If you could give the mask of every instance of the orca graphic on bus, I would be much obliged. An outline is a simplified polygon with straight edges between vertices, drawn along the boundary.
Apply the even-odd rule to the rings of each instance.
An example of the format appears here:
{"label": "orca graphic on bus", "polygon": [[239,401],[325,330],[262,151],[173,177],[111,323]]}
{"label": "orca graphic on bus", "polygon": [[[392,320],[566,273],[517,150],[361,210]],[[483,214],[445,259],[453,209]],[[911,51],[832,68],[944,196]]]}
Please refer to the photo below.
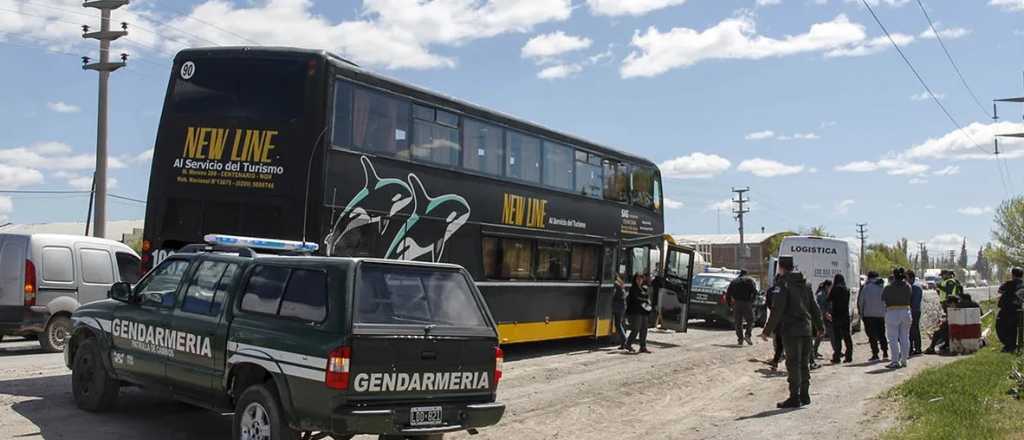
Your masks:
{"label": "orca graphic on bus", "polygon": [[[387,232],[390,225],[391,218],[397,214],[410,215],[413,209],[413,194],[408,184],[400,179],[380,177],[367,156],[361,156],[361,161],[365,178],[363,187],[348,203],[332,226],[331,230],[324,239],[325,251],[329,257],[332,253],[334,248],[346,234],[355,229],[370,225],[376,225],[378,236],[384,236]],[[363,206],[383,206],[390,203],[390,207],[387,214],[373,214]]]}
{"label": "orca graphic on bus", "polygon": [[[435,197],[429,196],[421,180],[414,174],[408,174],[409,184],[413,189],[415,209],[393,240],[384,258],[398,258],[408,260],[415,260],[425,255],[430,255],[430,261],[436,262],[440,261],[447,241],[468,221],[471,211],[469,204],[463,197],[455,194],[446,194]],[[420,222],[424,218],[442,219],[440,221],[428,221]]]}
{"label": "orca graphic on bus", "polygon": [[[378,237],[392,240],[383,257],[410,260],[415,260],[427,257],[433,262],[440,261],[447,241],[468,221],[471,210],[467,200],[456,194],[444,194],[433,197],[429,195],[421,180],[414,174],[410,173],[405,180],[381,177],[368,157],[362,155],[361,160],[365,178],[364,185],[346,205],[341,214],[333,223],[330,231],[324,238],[325,254],[330,255],[336,252],[335,247],[342,243],[345,236],[355,230],[375,225]],[[391,206],[386,212],[375,210],[377,206]],[[398,226],[400,220],[391,221],[396,216],[407,219]],[[429,217],[431,221],[419,221]]]}

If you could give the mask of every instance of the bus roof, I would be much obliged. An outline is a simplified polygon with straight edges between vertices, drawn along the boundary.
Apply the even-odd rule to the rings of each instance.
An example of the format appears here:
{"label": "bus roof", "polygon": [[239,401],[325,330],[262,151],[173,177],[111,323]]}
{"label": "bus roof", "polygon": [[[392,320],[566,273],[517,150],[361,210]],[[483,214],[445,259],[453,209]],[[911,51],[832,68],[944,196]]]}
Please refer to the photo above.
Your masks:
{"label": "bus roof", "polygon": [[371,83],[382,83],[392,89],[427,102],[447,107],[454,110],[504,124],[521,130],[535,132],[552,139],[592,150],[597,153],[605,153],[620,159],[627,159],[632,162],[657,167],[654,163],[645,158],[586,140],[574,135],[548,128],[536,123],[421,87],[368,70],[336,54],[324,50],[276,46],[219,46],[184,49],[177,54],[176,58],[199,53],[217,53],[295,55],[317,56],[328,61],[337,68],[345,72],[349,78]]}

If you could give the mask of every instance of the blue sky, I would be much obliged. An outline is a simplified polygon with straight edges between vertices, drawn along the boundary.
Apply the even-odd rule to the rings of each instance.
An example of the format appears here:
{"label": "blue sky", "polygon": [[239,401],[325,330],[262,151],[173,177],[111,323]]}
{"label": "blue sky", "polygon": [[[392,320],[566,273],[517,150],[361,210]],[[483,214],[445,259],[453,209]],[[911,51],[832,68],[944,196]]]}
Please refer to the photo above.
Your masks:
{"label": "blue sky", "polygon": [[[872,241],[902,238],[929,242],[933,251],[956,245],[965,236],[972,248],[988,240],[993,207],[1024,186],[1024,174],[1012,173],[1004,186],[998,166],[1019,170],[1024,144],[1006,144],[1004,166],[975,149],[924,92],[861,3],[847,0],[395,0],[333,1],[281,0],[137,1],[113,14],[115,22],[129,21],[129,37],[114,44],[116,53],[130,52],[129,67],[114,74],[111,82],[110,145],[114,194],[145,199],[150,160],[172,53],[185,46],[254,42],[330,49],[376,71],[650,158],[662,165],[670,207],[666,215],[667,231],[680,233],[731,233],[736,225],[727,211],[731,187],[750,186],[754,207],[747,220],[748,230],[780,230],[822,225],[837,236],[854,236],[855,223],[868,222]],[[95,55],[94,44],[81,40],[78,24],[97,24],[96,13],[80,8],[80,0],[0,0],[0,55],[7,61],[1,85],[0,189],[83,189],[89,186],[95,140],[96,73],[81,71],[79,55]],[[991,152],[993,132],[1023,130],[1020,106],[1002,105],[1000,126],[988,119],[992,99],[1023,95],[1024,0],[922,0],[984,110],[976,105],[955,74],[915,0],[871,0],[876,12],[945,106],[980,147]],[[14,195],[0,199],[0,215],[13,222],[82,221],[88,197],[73,195]],[[111,219],[143,218],[141,204],[111,199]]]}

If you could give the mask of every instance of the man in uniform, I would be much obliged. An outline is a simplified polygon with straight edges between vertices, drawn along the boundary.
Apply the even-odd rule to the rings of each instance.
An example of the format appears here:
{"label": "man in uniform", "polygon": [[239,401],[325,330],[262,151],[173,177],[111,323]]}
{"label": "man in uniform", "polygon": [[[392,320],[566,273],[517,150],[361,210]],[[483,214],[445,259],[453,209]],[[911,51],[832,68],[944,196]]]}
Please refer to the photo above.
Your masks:
{"label": "man in uniform", "polygon": [[963,293],[963,287],[955,277],[955,273],[951,270],[941,270],[940,275],[942,278],[937,287],[938,293],[940,298],[940,302],[945,303],[951,299],[951,297],[959,297],[959,295]]}
{"label": "man in uniform", "polygon": [[733,305],[733,316],[738,345],[743,345],[744,341],[749,345],[753,345],[751,338],[753,326],[753,302],[757,294],[757,290],[755,282],[750,278],[745,270],[741,270],[738,277],[731,282],[728,287],[726,293],[726,302]]}
{"label": "man in uniform", "polygon": [[1021,307],[1021,299],[1017,294],[1024,286],[1024,269],[1015,266],[1011,271],[1012,279],[1002,284],[999,288],[999,298],[998,302],[999,310],[996,321],[996,329],[998,337],[1003,346],[1003,351],[1009,353],[1017,352],[1017,333],[1019,314]]}
{"label": "man in uniform", "polygon": [[823,335],[823,322],[811,288],[803,274],[794,271],[793,256],[779,256],[778,270],[781,275],[780,289],[773,299],[773,310],[761,336],[765,341],[775,332],[781,334],[786,357],[786,363],[789,386],[789,398],[777,404],[777,408],[795,408],[810,404],[809,388],[810,382],[810,364],[812,353],[812,335]]}

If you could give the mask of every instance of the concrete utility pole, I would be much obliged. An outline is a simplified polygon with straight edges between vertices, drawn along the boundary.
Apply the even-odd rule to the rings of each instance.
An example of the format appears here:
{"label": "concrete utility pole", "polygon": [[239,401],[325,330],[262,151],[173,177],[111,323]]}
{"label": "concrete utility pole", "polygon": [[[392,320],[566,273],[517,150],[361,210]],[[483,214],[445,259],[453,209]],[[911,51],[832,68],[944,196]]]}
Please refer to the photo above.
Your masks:
{"label": "concrete utility pole", "polygon": [[99,82],[97,124],[96,168],[94,178],[95,201],[93,235],[97,237],[105,237],[106,215],[107,169],[107,108],[108,82],[110,73],[124,66],[127,59],[127,54],[121,54],[121,62],[110,62],[109,55],[110,42],[127,35],[127,23],[122,23],[122,31],[110,31],[110,24],[111,11],[128,4],[130,0],[96,0],[83,2],[83,7],[100,9],[101,15],[101,26],[99,32],[89,32],[89,26],[83,25],[83,38],[97,39],[100,43],[100,60],[96,63],[90,63],[89,57],[82,57],[84,70],[96,70],[99,74]]}
{"label": "concrete utility pole", "polygon": [[750,202],[749,198],[744,198],[745,193],[750,191],[749,187],[739,189],[735,188],[731,189],[738,197],[732,200],[736,205],[733,211],[738,222],[739,241],[739,245],[737,249],[737,262],[741,269],[743,268],[743,264],[741,262],[747,255],[747,251],[745,243],[744,214],[751,212],[744,205]]}
{"label": "concrete utility pole", "polygon": [[857,224],[858,230],[858,237],[860,241],[860,271],[862,275],[864,273],[865,261],[865,253],[864,255],[865,242],[867,238],[867,228],[866,230],[867,223]]}

